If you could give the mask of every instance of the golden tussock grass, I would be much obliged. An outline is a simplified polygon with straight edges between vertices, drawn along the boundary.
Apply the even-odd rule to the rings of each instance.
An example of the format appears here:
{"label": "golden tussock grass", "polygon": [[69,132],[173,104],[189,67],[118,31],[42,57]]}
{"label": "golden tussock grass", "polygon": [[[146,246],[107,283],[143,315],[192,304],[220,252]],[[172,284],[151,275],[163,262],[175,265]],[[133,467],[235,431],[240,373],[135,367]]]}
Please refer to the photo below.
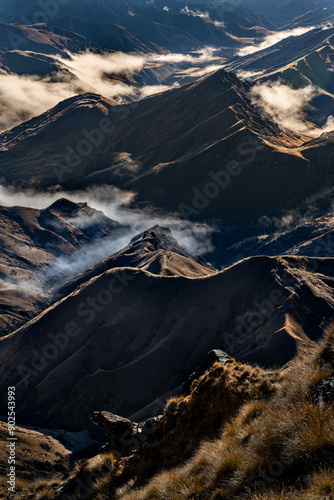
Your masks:
{"label": "golden tussock grass", "polygon": [[[192,424],[204,434],[199,417],[214,435],[214,428],[219,429],[219,418],[223,426],[219,437],[202,443],[193,457],[181,467],[165,471],[157,475],[142,489],[123,491],[121,498],[125,500],[137,500],[177,498],[217,499],[290,500],[305,498],[334,500],[334,404],[322,404],[312,399],[310,392],[314,385],[334,374],[334,327],[327,332],[326,338],[312,350],[301,354],[283,370],[281,375],[238,364],[228,367],[215,365],[212,371],[193,383],[192,392],[185,400],[173,398],[167,406],[173,415],[178,415],[180,425],[184,425],[184,441]],[[181,444],[182,440],[175,432],[175,451]],[[219,405],[222,411],[215,410]],[[195,435],[190,432],[190,439]]]}
{"label": "golden tussock grass", "polygon": [[[164,411],[165,418],[160,422],[153,443],[146,443],[135,457],[125,457],[115,461],[113,454],[102,455],[100,463],[90,466],[88,462],[79,465],[72,479],[73,485],[78,478],[84,481],[93,471],[97,477],[90,485],[89,499],[96,500],[223,500],[334,500],[334,406],[312,399],[311,392],[314,386],[334,374],[334,327],[329,329],[324,340],[312,349],[300,354],[282,370],[271,371],[239,363],[231,359],[227,365],[217,363],[203,375],[193,382],[189,393],[169,400]],[[69,490],[67,498],[75,499],[74,493]],[[48,494],[46,487],[40,494]]]}

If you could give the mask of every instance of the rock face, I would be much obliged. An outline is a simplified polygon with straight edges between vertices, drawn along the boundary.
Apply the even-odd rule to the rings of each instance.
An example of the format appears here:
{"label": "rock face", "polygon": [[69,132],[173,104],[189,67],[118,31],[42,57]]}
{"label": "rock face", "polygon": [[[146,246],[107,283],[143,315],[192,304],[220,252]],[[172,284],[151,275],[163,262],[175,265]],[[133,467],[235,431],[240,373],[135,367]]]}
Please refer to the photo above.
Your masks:
{"label": "rock face", "polygon": [[334,374],[328,378],[315,385],[311,391],[311,395],[312,399],[321,404],[326,404],[334,402]]}
{"label": "rock face", "polygon": [[210,368],[216,363],[221,363],[219,364],[225,365],[228,360],[231,360],[231,358],[228,354],[223,351],[219,349],[214,349],[208,353],[205,359],[201,365],[193,372],[183,385],[181,389],[181,394],[185,395],[189,393],[193,381],[197,379],[201,376]]}
{"label": "rock face", "polygon": [[126,456],[132,452],[136,452],[147,442],[153,442],[156,438],[156,432],[158,429],[158,424],[164,419],[163,415],[156,417],[150,418],[141,423],[132,422],[125,418],[118,416],[106,411],[97,411],[93,413],[92,421],[93,423],[103,428],[107,435],[108,442],[104,448],[113,451],[114,454],[121,456]]}
{"label": "rock face", "polygon": [[[103,428],[106,432],[108,441],[104,448],[112,451],[119,456],[127,456],[131,452],[138,452],[145,443],[152,444],[157,443],[165,431],[172,429],[175,424],[175,419],[170,411],[165,411],[164,414],[149,418],[142,422],[138,423],[106,411],[95,411],[91,420],[95,424]],[[181,395],[190,395],[192,382],[200,377],[216,363],[224,364],[232,358],[223,351],[216,349],[209,352],[203,362],[199,367],[188,379],[183,385],[181,391]],[[179,409],[182,410],[182,403]]]}
{"label": "rock face", "polygon": [[97,425],[103,427],[106,432],[108,440],[108,445],[113,451],[118,452],[123,452],[129,448],[126,445],[131,437],[134,424],[129,420],[125,418],[115,415],[109,412],[103,411],[97,411],[93,413],[92,422]]}

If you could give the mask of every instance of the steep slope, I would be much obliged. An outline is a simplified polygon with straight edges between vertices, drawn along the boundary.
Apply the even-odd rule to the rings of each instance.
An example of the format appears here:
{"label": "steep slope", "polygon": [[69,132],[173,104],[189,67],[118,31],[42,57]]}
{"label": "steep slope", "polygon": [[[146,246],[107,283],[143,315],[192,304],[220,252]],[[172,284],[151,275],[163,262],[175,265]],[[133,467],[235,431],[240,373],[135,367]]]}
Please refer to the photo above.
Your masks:
{"label": "steep slope", "polygon": [[59,70],[59,67],[55,58],[34,52],[21,50],[17,50],[13,51],[8,51],[0,53],[0,68],[7,73],[14,73],[20,75],[33,75],[44,76]]}
{"label": "steep slope", "polygon": [[[84,186],[88,184],[111,184],[137,192],[137,201],[150,203],[172,211],[186,209],[192,215],[225,219],[233,217],[254,217],[262,213],[293,206],[322,186],[330,169],[326,162],[319,168],[305,160],[295,148],[307,140],[279,128],[263,116],[251,103],[249,83],[243,83],[235,76],[221,70],[182,87],[126,106],[118,105],[92,94],[75,97],[63,102],[48,112],[2,135],[0,147],[1,163],[0,173],[5,183],[29,184],[40,189],[52,185],[61,185],[68,188]],[[284,189],[277,188],[284,178]],[[89,127],[81,127],[89,119]]]}
{"label": "steep slope", "polygon": [[0,340],[1,378],[4,387],[10,383],[16,385],[18,398],[21,402],[18,415],[22,422],[46,423],[50,426],[80,429],[88,425],[90,416],[98,407],[127,417],[178,386],[199,364],[207,352],[214,348],[221,348],[243,360],[249,360],[266,366],[283,364],[290,360],[297,350],[308,346],[321,335],[321,324],[334,316],[334,265],[332,259],[280,258],[259,257],[246,260],[218,274],[199,279],[157,276],[143,270],[130,268],[116,268],[95,277],[16,332]]}
{"label": "steep slope", "polygon": [[[207,373],[194,382],[192,395],[171,400],[162,417],[164,428],[150,449],[144,446],[141,454],[120,460],[113,471],[106,474],[103,489],[100,482],[91,488],[92,497],[99,489],[101,499],[148,500],[152,498],[162,500],[166,498],[216,500],[246,498],[250,500],[303,500],[307,498],[329,499],[334,493],[333,475],[334,471],[332,458],[334,445],[333,437],[334,427],[333,414],[334,348],[332,327],[323,340],[308,356],[297,357],[273,384],[274,374],[260,372],[257,367],[235,365],[231,362],[225,366],[216,363]],[[174,458],[193,445],[191,438],[196,431],[198,423],[215,415],[216,408],[228,412],[227,418],[223,416],[216,427],[219,439],[207,439],[205,427],[202,434],[203,442],[180,467],[169,468]],[[128,465],[132,473],[123,476],[126,486],[118,489],[118,477],[124,465]],[[146,485],[147,477],[165,458],[166,466]],[[247,381],[253,377],[251,402],[247,394]],[[235,406],[244,396],[243,404],[234,416]],[[261,386],[268,393],[264,395],[259,394]],[[145,485],[143,489],[138,489],[138,482]],[[69,496],[71,500],[75,498],[72,490]],[[232,393],[232,399],[228,393],[229,389]],[[210,404],[217,397],[214,405]]]}
{"label": "steep slope", "polygon": [[246,7],[264,15],[278,26],[282,27],[294,25],[311,25],[316,23],[320,23],[328,18],[329,16],[334,14],[331,0],[279,0],[274,4],[269,0],[242,0],[241,2],[238,0],[230,0],[230,3],[234,3],[241,4]]}
{"label": "steep slope", "polygon": [[136,268],[145,270],[153,274],[163,276],[181,276],[191,278],[199,278],[215,274],[215,269],[202,258],[190,254],[179,246],[177,241],[172,235],[171,231],[167,228],[156,226],[135,237],[131,240],[130,244],[95,266],[69,281],[63,286],[57,288],[52,300],[54,302],[59,299],[68,295],[74,291],[81,285],[86,283],[91,279],[113,268]]}
{"label": "steep slope", "polygon": [[87,39],[80,35],[57,28],[48,27],[42,24],[32,26],[28,26],[13,24],[8,24],[0,23],[0,51],[16,50],[29,51],[46,54],[53,54],[66,53],[66,51],[74,52],[78,52],[96,48],[97,46]]}
{"label": "steep slope", "polygon": [[19,207],[0,207],[0,249],[0,336],[9,333],[39,313],[48,302],[48,295],[53,288],[68,279],[72,274],[81,270],[83,266],[91,264],[108,254],[107,246],[112,251],[113,245],[124,229],[121,225],[105,217],[102,213],[92,209],[85,204],[77,204],[64,200],[59,200],[48,208],[41,210]]}
{"label": "steep slope", "polygon": [[[298,71],[297,65],[300,65],[303,59],[319,52],[324,54],[322,57],[324,61],[330,63],[330,55],[333,51],[333,40],[334,28],[322,29],[324,28],[316,28],[298,36],[289,37],[272,46],[243,57],[236,57],[226,66],[226,70],[231,71],[243,70],[242,71],[260,72],[258,79],[276,75],[276,77],[281,75],[287,79],[289,72]],[[312,72],[312,68],[308,68],[308,72],[304,76],[304,84],[309,82],[307,80],[308,73]],[[314,75],[311,80],[315,79],[318,70],[314,69]],[[293,83],[292,77],[290,82]]]}
{"label": "steep slope", "polygon": [[56,19],[52,21],[52,25],[81,35],[87,38],[96,44],[106,49],[127,52],[145,52],[143,53],[154,52],[158,53],[162,52],[162,48],[152,42],[148,39],[136,36],[128,29],[118,24],[107,24],[95,23],[75,18],[66,17],[64,18]]}
{"label": "steep slope", "polygon": [[[52,469],[55,473],[54,480],[62,478],[71,468],[70,457],[71,453],[58,441],[52,437],[38,432],[17,426],[16,429],[16,437],[20,441],[20,445],[16,447],[16,470],[18,483],[22,480],[26,480],[47,478]],[[6,498],[8,491],[7,477],[8,469],[8,448],[7,448],[9,432],[7,423],[0,421],[0,495]]]}

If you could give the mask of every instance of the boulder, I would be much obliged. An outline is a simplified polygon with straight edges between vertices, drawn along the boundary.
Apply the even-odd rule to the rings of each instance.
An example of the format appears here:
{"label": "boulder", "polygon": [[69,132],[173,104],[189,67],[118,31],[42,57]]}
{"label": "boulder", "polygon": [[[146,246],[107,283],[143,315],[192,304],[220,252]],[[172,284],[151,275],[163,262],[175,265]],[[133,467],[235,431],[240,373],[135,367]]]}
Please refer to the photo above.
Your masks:
{"label": "boulder", "polygon": [[227,361],[233,359],[224,351],[217,349],[209,351],[204,360],[198,368],[193,372],[182,386],[181,389],[181,395],[185,395],[189,394],[193,381],[197,379],[203,375],[209,369],[216,363],[221,363],[219,364],[225,365]]}
{"label": "boulder", "polygon": [[121,456],[126,456],[137,451],[147,442],[152,443],[156,438],[156,432],[159,424],[163,417],[162,415],[150,418],[140,423],[134,422],[106,411],[97,411],[93,413],[92,421],[93,423],[103,428],[107,435],[108,442],[104,449],[108,449]]}
{"label": "boulder", "polygon": [[311,390],[311,396],[314,401],[318,403],[324,404],[333,403],[334,401],[334,375],[331,376],[315,385]]}

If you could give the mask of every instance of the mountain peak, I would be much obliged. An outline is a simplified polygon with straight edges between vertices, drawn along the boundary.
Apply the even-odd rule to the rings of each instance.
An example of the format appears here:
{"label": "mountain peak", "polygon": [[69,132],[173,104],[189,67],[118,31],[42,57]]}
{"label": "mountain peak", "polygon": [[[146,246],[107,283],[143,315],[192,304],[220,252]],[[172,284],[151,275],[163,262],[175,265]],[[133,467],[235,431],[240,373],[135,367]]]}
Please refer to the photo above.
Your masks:
{"label": "mountain peak", "polygon": [[66,213],[73,213],[73,211],[78,210],[84,206],[87,206],[87,203],[81,204],[79,204],[65,198],[60,198],[49,206],[48,209],[51,210],[58,211]]}

